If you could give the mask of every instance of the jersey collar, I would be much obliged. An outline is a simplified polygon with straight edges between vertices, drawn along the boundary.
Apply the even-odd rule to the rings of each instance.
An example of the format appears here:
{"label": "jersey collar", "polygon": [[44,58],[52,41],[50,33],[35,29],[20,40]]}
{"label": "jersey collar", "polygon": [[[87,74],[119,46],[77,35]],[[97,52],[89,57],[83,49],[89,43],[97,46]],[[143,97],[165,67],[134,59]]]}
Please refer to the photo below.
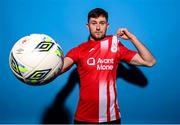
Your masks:
{"label": "jersey collar", "polygon": [[100,40],[90,40],[87,42],[94,44],[95,44],[108,39],[113,36],[111,35],[107,35],[104,39]]}

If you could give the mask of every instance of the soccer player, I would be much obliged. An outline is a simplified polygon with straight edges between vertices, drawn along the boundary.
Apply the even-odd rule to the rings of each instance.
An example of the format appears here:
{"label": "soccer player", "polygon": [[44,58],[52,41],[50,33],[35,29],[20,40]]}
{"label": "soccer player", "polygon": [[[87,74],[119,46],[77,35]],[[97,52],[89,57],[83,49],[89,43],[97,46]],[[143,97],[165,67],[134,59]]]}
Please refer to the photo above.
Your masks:
{"label": "soccer player", "polygon": [[[109,27],[108,20],[108,13],[104,10],[100,8],[95,8],[88,13],[88,20],[87,27],[89,30],[90,35],[88,41],[83,43],[69,51],[64,59],[64,64],[61,73],[63,73],[69,69],[73,64],[77,64],[78,73],[80,77],[80,97],[75,115],[74,122],[79,124],[80,123],[113,123],[117,124],[121,122],[121,117],[120,113],[117,99],[116,80],[116,72],[119,62],[123,60],[130,64],[137,65],[148,66],[148,67],[152,66],[157,62],[151,53],[136,37],[136,36],[131,33],[125,28],[118,29],[116,35],[112,36],[112,35],[107,36],[106,32]],[[138,52],[130,50],[123,45],[117,38],[120,38],[131,41],[136,48]]]}

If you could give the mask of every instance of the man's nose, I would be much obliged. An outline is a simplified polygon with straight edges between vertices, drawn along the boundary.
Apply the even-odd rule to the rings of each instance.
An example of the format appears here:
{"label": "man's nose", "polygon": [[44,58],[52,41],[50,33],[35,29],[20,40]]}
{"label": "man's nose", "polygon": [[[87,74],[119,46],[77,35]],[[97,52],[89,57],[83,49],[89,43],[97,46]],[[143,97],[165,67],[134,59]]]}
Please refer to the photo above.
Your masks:
{"label": "man's nose", "polygon": [[100,30],[100,25],[98,23],[96,26],[96,30]]}

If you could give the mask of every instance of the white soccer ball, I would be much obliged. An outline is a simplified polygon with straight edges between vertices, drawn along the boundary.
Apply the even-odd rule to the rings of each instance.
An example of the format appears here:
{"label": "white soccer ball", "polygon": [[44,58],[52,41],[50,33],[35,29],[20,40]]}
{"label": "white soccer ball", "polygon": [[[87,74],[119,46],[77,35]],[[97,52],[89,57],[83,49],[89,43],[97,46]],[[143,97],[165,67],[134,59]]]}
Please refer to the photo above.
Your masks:
{"label": "white soccer ball", "polygon": [[43,85],[48,83],[54,79],[57,75],[58,71],[62,69],[63,63],[63,56],[64,58],[63,52],[61,48],[50,36],[43,34],[31,34],[31,35],[23,37],[15,43],[10,53],[9,60],[10,67],[16,77],[25,83],[29,84],[30,85]]}

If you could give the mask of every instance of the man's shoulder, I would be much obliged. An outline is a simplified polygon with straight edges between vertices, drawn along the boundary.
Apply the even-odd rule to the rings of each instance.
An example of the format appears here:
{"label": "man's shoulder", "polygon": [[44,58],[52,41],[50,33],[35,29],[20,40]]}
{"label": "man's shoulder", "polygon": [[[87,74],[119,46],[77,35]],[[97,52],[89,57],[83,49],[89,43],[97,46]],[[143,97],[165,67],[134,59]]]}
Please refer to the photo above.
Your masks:
{"label": "man's shoulder", "polygon": [[77,47],[80,48],[88,46],[89,40],[87,41],[85,41],[78,45]]}

